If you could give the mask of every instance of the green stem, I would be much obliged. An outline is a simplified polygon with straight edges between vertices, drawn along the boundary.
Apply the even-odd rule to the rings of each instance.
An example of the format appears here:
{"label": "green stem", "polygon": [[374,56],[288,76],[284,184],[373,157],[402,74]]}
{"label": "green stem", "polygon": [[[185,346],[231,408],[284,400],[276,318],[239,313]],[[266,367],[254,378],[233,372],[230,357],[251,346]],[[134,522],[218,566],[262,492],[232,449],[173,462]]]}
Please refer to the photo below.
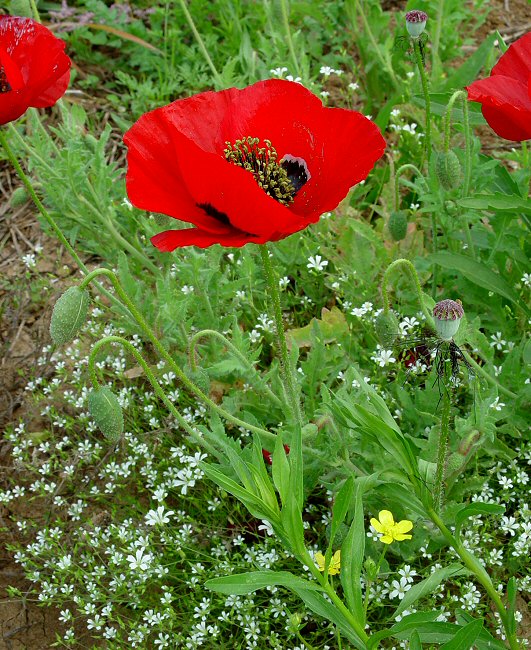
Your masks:
{"label": "green stem", "polygon": [[425,103],[425,149],[427,161],[429,165],[431,150],[431,104],[429,95],[428,82],[424,67],[418,39],[412,39],[416,61],[421,80]]}
{"label": "green stem", "polygon": [[[370,588],[374,581],[367,580],[365,591],[364,606],[364,616],[365,620],[367,619],[368,603],[369,605]],[[387,544],[383,544],[383,549],[375,569],[376,578],[378,577],[380,568],[383,560],[385,556],[388,546]]]}
{"label": "green stem", "polygon": [[280,3],[284,28],[289,51],[293,63],[296,76],[300,76],[301,72],[297,57],[295,51],[293,42],[291,32],[289,21],[289,13],[288,9],[287,0],[280,0]]}
{"label": "green stem", "polygon": [[364,12],[359,0],[355,0],[355,4],[357,11],[361,17],[364,29],[363,33],[368,36],[375,54],[378,59],[379,59],[382,66],[388,73],[392,83],[395,88],[399,87],[398,81],[393,70],[392,66],[389,61],[384,58],[372,31],[370,24]]}
{"label": "green stem", "polygon": [[35,21],[40,22],[41,22],[40,16],[35,0],[30,0],[30,4]]}
{"label": "green stem", "polygon": [[434,506],[437,512],[441,512],[444,496],[444,483],[449,441],[449,430],[451,403],[449,388],[445,385],[448,377],[448,373],[445,368],[445,379],[443,389],[440,431],[439,436],[434,491]]}
{"label": "green stem", "polygon": [[493,377],[481,366],[474,360],[466,350],[462,350],[464,356],[469,364],[489,383],[493,386],[496,387],[499,392],[512,399],[516,399],[517,395],[505,387]]}
{"label": "green stem", "polygon": [[398,168],[396,172],[394,181],[395,201],[395,209],[399,210],[400,201],[399,192],[399,180],[402,173],[407,170],[411,170],[415,172],[420,179],[421,177],[425,191],[429,192],[429,187],[424,177],[420,171],[415,165],[408,163],[402,165]]}
{"label": "green stem", "polygon": [[204,393],[188,378],[159,340],[134,304],[125,292],[120,283],[116,275],[108,269],[101,268],[93,271],[87,275],[79,285],[80,289],[86,288],[91,281],[96,277],[100,275],[104,275],[108,277],[112,283],[119,297],[123,301],[142,330],[159,354],[168,364],[175,373],[184,386],[225,419],[238,426],[244,427],[247,430],[260,435],[272,442],[276,440],[276,435],[266,430],[248,423],[234,416],[217,404]]}
{"label": "green stem", "polygon": [[147,378],[153,387],[155,393],[161,400],[180,425],[196,443],[207,449],[209,453],[216,454],[215,450],[210,446],[198,432],[192,428],[186,420],[175,407],[173,403],[166,395],[163,389],[140,352],[125,338],[118,336],[109,336],[96,342],[91,350],[88,361],[88,368],[92,383],[97,390],[100,387],[95,367],[95,362],[97,354],[101,348],[111,343],[118,343],[125,347],[135,358],[144,371]]}
{"label": "green stem", "polygon": [[289,357],[282,316],[282,312],[277,278],[270,259],[267,244],[262,244],[260,248],[261,257],[273,312],[281,372],[284,385],[290,404],[293,419],[302,426],[302,420],[299,401],[295,385],[295,379]]}
{"label": "green stem", "polygon": [[186,0],[178,0],[181,7],[198,45],[206,61],[212,72],[214,78],[217,84],[220,88],[224,85],[221,77],[210,56],[202,38],[187,7]]}
{"label": "green stem", "polygon": [[510,633],[509,615],[504,605],[498,592],[495,588],[488,573],[476,558],[455,538],[434,509],[430,508],[427,511],[430,518],[439,529],[450,546],[456,551],[463,563],[476,577],[478,581],[483,587],[491,599],[499,613],[511,650],[519,650],[519,644],[515,633]]}
{"label": "green stem", "polygon": [[435,31],[432,46],[432,62],[433,60],[432,78],[438,76],[441,65],[441,61],[439,53],[441,36],[442,27],[444,19],[444,4],[445,0],[438,0],[435,24]]}
{"label": "green stem", "polygon": [[413,282],[418,301],[422,311],[430,324],[433,321],[432,316],[424,303],[423,294],[418,275],[414,266],[410,261],[404,258],[400,258],[391,263],[386,270],[384,274],[381,288],[383,301],[384,311],[385,315],[389,313],[390,305],[387,287],[395,270],[400,267],[404,267],[408,271]]}
{"label": "green stem", "polygon": [[282,401],[265,383],[261,375],[252,362],[250,362],[230,340],[218,331],[209,329],[205,329],[198,332],[191,337],[189,344],[189,359],[191,368],[195,371],[197,367],[195,360],[195,353],[196,343],[201,339],[208,336],[216,338],[224,343],[229,349],[241,362],[248,370],[254,372],[259,382],[260,387],[278,406],[283,407],[284,405]]}

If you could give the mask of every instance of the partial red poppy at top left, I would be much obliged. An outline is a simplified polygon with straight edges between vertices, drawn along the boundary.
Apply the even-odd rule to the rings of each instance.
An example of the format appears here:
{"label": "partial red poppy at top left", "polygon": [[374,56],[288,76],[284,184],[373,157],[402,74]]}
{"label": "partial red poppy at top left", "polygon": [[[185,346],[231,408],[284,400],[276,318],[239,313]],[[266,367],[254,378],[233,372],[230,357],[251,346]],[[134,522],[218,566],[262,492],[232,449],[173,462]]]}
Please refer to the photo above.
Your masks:
{"label": "partial red poppy at top left", "polygon": [[469,100],[482,103],[482,114],[493,130],[502,138],[513,141],[521,141],[531,139],[531,31],[514,42],[502,56],[492,70],[490,77],[482,80],[476,81],[467,87]]}
{"label": "partial red poppy at top left", "polygon": [[50,30],[30,18],[10,16],[0,16],[0,126],[18,118],[30,107],[41,108],[52,106],[66,91],[70,78],[70,59],[64,52],[65,44],[62,40],[55,37]]}
{"label": "partial red poppy at top left", "polygon": [[334,209],[353,186],[365,179],[385,150],[385,141],[374,123],[356,111],[325,107],[319,99],[299,83],[270,78],[243,89],[232,88],[218,92],[205,92],[144,114],[123,137],[128,149],[127,192],[130,200],[137,208],[163,213],[178,220],[194,224],[193,228],[169,230],[155,235],[151,241],[160,250],[168,252],[178,247],[193,245],[204,248],[214,244],[239,247],[247,243],[261,244],[282,239],[318,221],[321,214]]}

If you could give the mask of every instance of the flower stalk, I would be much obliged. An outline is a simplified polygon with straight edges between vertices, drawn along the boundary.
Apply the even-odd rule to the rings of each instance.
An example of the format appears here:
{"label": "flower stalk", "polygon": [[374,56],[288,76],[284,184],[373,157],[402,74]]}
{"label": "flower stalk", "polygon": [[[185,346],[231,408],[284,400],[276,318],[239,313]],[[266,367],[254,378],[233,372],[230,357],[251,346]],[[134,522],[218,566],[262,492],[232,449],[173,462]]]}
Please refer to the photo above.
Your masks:
{"label": "flower stalk", "polygon": [[413,283],[413,286],[416,293],[420,308],[430,324],[432,321],[432,317],[424,302],[422,289],[420,283],[417,272],[413,264],[408,260],[404,258],[400,258],[391,263],[386,270],[384,274],[381,288],[383,303],[384,313],[388,315],[390,308],[390,302],[387,288],[396,271],[400,268],[404,268],[408,272]]}
{"label": "flower stalk", "polygon": [[446,379],[449,378],[448,367],[448,360],[445,364],[444,374],[441,416],[436,469],[434,491],[434,506],[437,512],[441,512],[444,498],[444,483],[449,444],[449,431],[451,404],[450,389],[447,385]]}
{"label": "flower stalk", "polygon": [[413,38],[412,40],[416,62],[419,71],[421,82],[425,103],[425,150],[427,162],[429,163],[431,148],[431,103],[429,93],[427,76],[425,71],[420,44],[418,39]]}

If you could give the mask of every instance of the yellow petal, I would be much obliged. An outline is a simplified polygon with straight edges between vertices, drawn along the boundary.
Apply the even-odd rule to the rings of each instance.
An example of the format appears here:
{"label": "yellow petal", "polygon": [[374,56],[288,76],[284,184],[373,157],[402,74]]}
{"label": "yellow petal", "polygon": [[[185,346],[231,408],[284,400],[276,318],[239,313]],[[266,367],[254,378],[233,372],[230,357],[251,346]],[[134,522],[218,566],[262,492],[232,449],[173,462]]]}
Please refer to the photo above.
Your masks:
{"label": "yellow petal", "polygon": [[325,565],[325,557],[320,551],[315,554],[314,558],[317,563],[319,571],[324,571]]}
{"label": "yellow petal", "polygon": [[334,554],[331,560],[331,567],[335,568],[339,571],[340,567],[341,557],[341,551],[337,550]]}
{"label": "yellow petal", "polygon": [[371,525],[374,527],[377,532],[381,533],[385,532],[384,531],[383,527],[377,519],[373,518],[371,518],[370,521]]}
{"label": "yellow petal", "polygon": [[393,541],[393,537],[389,535],[383,535],[380,539],[380,541],[386,544],[391,544]]}
{"label": "yellow petal", "polygon": [[395,534],[395,539],[398,541],[402,541],[408,539],[412,539],[412,535],[402,534]]}
{"label": "yellow petal", "polygon": [[400,534],[402,534],[407,532],[413,528],[413,524],[411,521],[407,520],[402,520],[396,524],[395,527],[395,531]]}
{"label": "yellow petal", "polygon": [[395,525],[395,524],[392,513],[391,512],[386,510],[383,510],[379,512],[379,519],[382,525],[385,526],[390,527]]}

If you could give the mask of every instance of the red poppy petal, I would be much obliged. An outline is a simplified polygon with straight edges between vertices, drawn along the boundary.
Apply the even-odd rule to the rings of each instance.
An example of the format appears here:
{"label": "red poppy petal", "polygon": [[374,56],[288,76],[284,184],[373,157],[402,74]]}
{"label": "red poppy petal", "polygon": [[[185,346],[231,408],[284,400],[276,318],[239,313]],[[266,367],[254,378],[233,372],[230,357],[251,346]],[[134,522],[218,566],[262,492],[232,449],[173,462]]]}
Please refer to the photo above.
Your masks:
{"label": "red poppy petal", "polygon": [[36,108],[43,108],[53,106],[65,93],[68,87],[70,80],[70,69],[69,69],[52,84],[46,88],[40,95],[32,99],[32,106]]}
{"label": "red poppy petal", "polygon": [[226,226],[208,215],[196,205],[196,201],[191,196],[181,174],[177,153],[173,144],[173,125],[168,121],[163,109],[158,109],[142,116],[124,136],[124,142],[128,148],[126,182],[127,194],[132,203],[138,208],[166,214],[177,219],[191,223],[211,232],[226,232]]}
{"label": "red poppy petal", "polygon": [[496,75],[483,80],[477,81],[467,88],[469,100],[482,102],[482,111],[485,118],[493,130],[501,137],[509,140],[520,141],[531,138],[531,102],[528,85],[501,75]]}
{"label": "red poppy petal", "polygon": [[218,234],[207,232],[197,228],[191,228],[180,230],[171,230],[165,231],[154,236],[151,239],[152,244],[160,250],[164,252],[170,252],[179,247],[194,245],[201,248],[205,248],[218,243],[224,246],[231,247],[240,247],[248,243],[264,243],[264,238],[254,238],[246,234],[235,231],[225,234]]}
{"label": "red poppy petal", "polygon": [[0,93],[0,125],[3,125],[15,120],[22,115],[28,109],[28,104],[25,91],[14,92],[14,91],[4,93]]}
{"label": "red poppy petal", "polygon": [[519,81],[527,85],[528,79],[531,72],[531,32],[529,32],[510,45],[507,51],[503,54],[498,62],[491,71],[491,75],[502,75]]}

